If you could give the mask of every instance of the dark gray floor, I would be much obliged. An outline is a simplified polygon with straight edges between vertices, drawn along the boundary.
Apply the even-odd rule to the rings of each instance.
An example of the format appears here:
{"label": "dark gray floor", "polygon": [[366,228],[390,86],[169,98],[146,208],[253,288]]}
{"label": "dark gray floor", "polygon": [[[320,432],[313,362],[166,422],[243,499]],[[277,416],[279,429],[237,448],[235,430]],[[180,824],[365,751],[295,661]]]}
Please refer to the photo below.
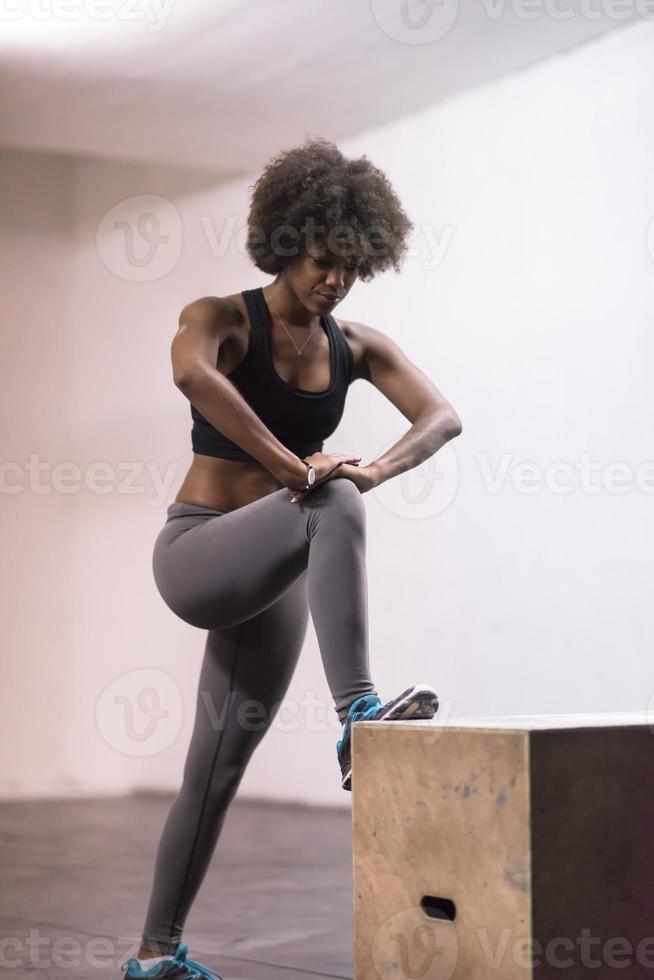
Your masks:
{"label": "dark gray floor", "polygon": [[[116,799],[13,802],[0,803],[0,976],[21,980],[91,980],[124,977],[119,965],[133,953],[140,938],[159,836],[173,796],[137,795]],[[191,957],[204,963],[227,980],[298,980],[302,977],[353,978],[351,811],[245,800],[236,797],[228,812],[211,866],[189,916],[184,936]]]}

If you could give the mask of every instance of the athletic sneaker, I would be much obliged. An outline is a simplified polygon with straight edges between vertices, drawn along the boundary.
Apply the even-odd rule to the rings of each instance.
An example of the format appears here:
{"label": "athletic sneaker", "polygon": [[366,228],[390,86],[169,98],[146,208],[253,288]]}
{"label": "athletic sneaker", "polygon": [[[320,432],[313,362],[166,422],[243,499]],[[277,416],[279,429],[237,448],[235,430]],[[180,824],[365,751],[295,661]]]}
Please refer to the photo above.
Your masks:
{"label": "athletic sneaker", "polygon": [[198,962],[187,958],[187,944],[180,941],[172,959],[164,960],[148,970],[143,970],[140,966],[137,958],[133,957],[121,966],[121,970],[125,971],[125,980],[141,980],[141,978],[169,978],[169,980],[223,980],[220,976]]}
{"label": "athletic sneaker", "polygon": [[366,694],[356,699],[350,707],[344,725],[342,738],[337,741],[337,753],[342,775],[342,789],[351,790],[351,727],[357,720],[407,720],[432,718],[438,709],[439,701],[436,692],[427,684],[418,684],[407,689],[396,698],[383,705],[377,694]]}

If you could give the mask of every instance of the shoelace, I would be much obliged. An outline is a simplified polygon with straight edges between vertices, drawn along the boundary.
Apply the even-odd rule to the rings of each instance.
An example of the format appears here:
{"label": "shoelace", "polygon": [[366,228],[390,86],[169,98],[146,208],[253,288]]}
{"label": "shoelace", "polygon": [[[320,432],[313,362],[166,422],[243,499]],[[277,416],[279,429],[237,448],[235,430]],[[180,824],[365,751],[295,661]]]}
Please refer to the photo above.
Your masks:
{"label": "shoelace", "polygon": [[[161,980],[165,980],[165,976],[169,972],[168,967],[176,968],[180,967],[186,970],[189,976],[189,980],[224,980],[221,976],[202,964],[186,957],[187,946],[184,944],[181,949],[179,956],[172,958],[166,966],[165,972],[160,974]],[[128,968],[128,963],[126,960],[121,966],[121,971],[126,972]]]}
{"label": "shoelace", "polygon": [[[374,718],[385,705],[379,702],[373,704],[363,711],[355,711],[350,718],[350,727],[356,721],[365,718]],[[343,737],[337,741],[337,750],[340,752],[343,741]]]}
{"label": "shoelace", "polygon": [[215,973],[196,961],[187,958],[183,963],[184,968],[188,970],[193,980],[222,980],[222,977]]}
{"label": "shoelace", "polygon": [[222,980],[222,977],[210,970],[209,968],[198,962],[187,958],[187,944],[180,944],[179,953],[171,962],[189,971],[189,976],[195,980]]}
{"label": "shoelace", "polygon": [[378,703],[372,705],[363,712],[357,712],[355,715],[355,719],[368,718],[372,718],[376,716],[385,705],[380,704],[382,703]]}

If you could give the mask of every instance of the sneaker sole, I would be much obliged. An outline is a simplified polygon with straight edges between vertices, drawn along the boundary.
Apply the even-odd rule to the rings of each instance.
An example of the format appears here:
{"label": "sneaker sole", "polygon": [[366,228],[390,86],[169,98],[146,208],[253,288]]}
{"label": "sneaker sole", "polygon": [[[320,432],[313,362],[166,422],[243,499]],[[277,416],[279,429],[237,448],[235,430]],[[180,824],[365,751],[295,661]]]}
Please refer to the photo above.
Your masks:
{"label": "sneaker sole", "polygon": [[[405,719],[410,720],[429,719],[433,717],[439,708],[439,700],[432,688],[424,684],[418,684],[407,689],[389,704],[384,711],[378,714],[374,720],[392,720]],[[352,770],[351,765],[342,778],[342,789],[351,790],[351,774]]]}
{"label": "sneaker sole", "polygon": [[418,684],[409,688],[400,695],[376,716],[375,720],[385,719],[390,720],[401,718],[421,719],[432,718],[439,708],[439,700],[432,688],[424,684]]}

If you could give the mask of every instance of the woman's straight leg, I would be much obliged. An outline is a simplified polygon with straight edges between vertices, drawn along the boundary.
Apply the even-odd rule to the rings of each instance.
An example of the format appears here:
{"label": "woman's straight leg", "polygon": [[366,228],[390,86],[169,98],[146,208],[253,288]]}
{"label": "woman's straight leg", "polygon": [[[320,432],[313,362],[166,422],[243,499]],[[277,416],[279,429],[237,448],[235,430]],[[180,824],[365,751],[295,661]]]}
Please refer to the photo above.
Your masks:
{"label": "woman's straight leg", "polygon": [[162,955],[173,953],[180,941],[188,912],[204,878],[221,831],[228,806],[235,795],[249,759],[272,722],[292,678],[305,637],[308,621],[307,576],[304,572],[279,600],[250,620],[225,629],[209,631],[199,681],[194,727],[184,769],[183,783],[165,822],[156,857],[153,886],[143,932],[142,947]]}

